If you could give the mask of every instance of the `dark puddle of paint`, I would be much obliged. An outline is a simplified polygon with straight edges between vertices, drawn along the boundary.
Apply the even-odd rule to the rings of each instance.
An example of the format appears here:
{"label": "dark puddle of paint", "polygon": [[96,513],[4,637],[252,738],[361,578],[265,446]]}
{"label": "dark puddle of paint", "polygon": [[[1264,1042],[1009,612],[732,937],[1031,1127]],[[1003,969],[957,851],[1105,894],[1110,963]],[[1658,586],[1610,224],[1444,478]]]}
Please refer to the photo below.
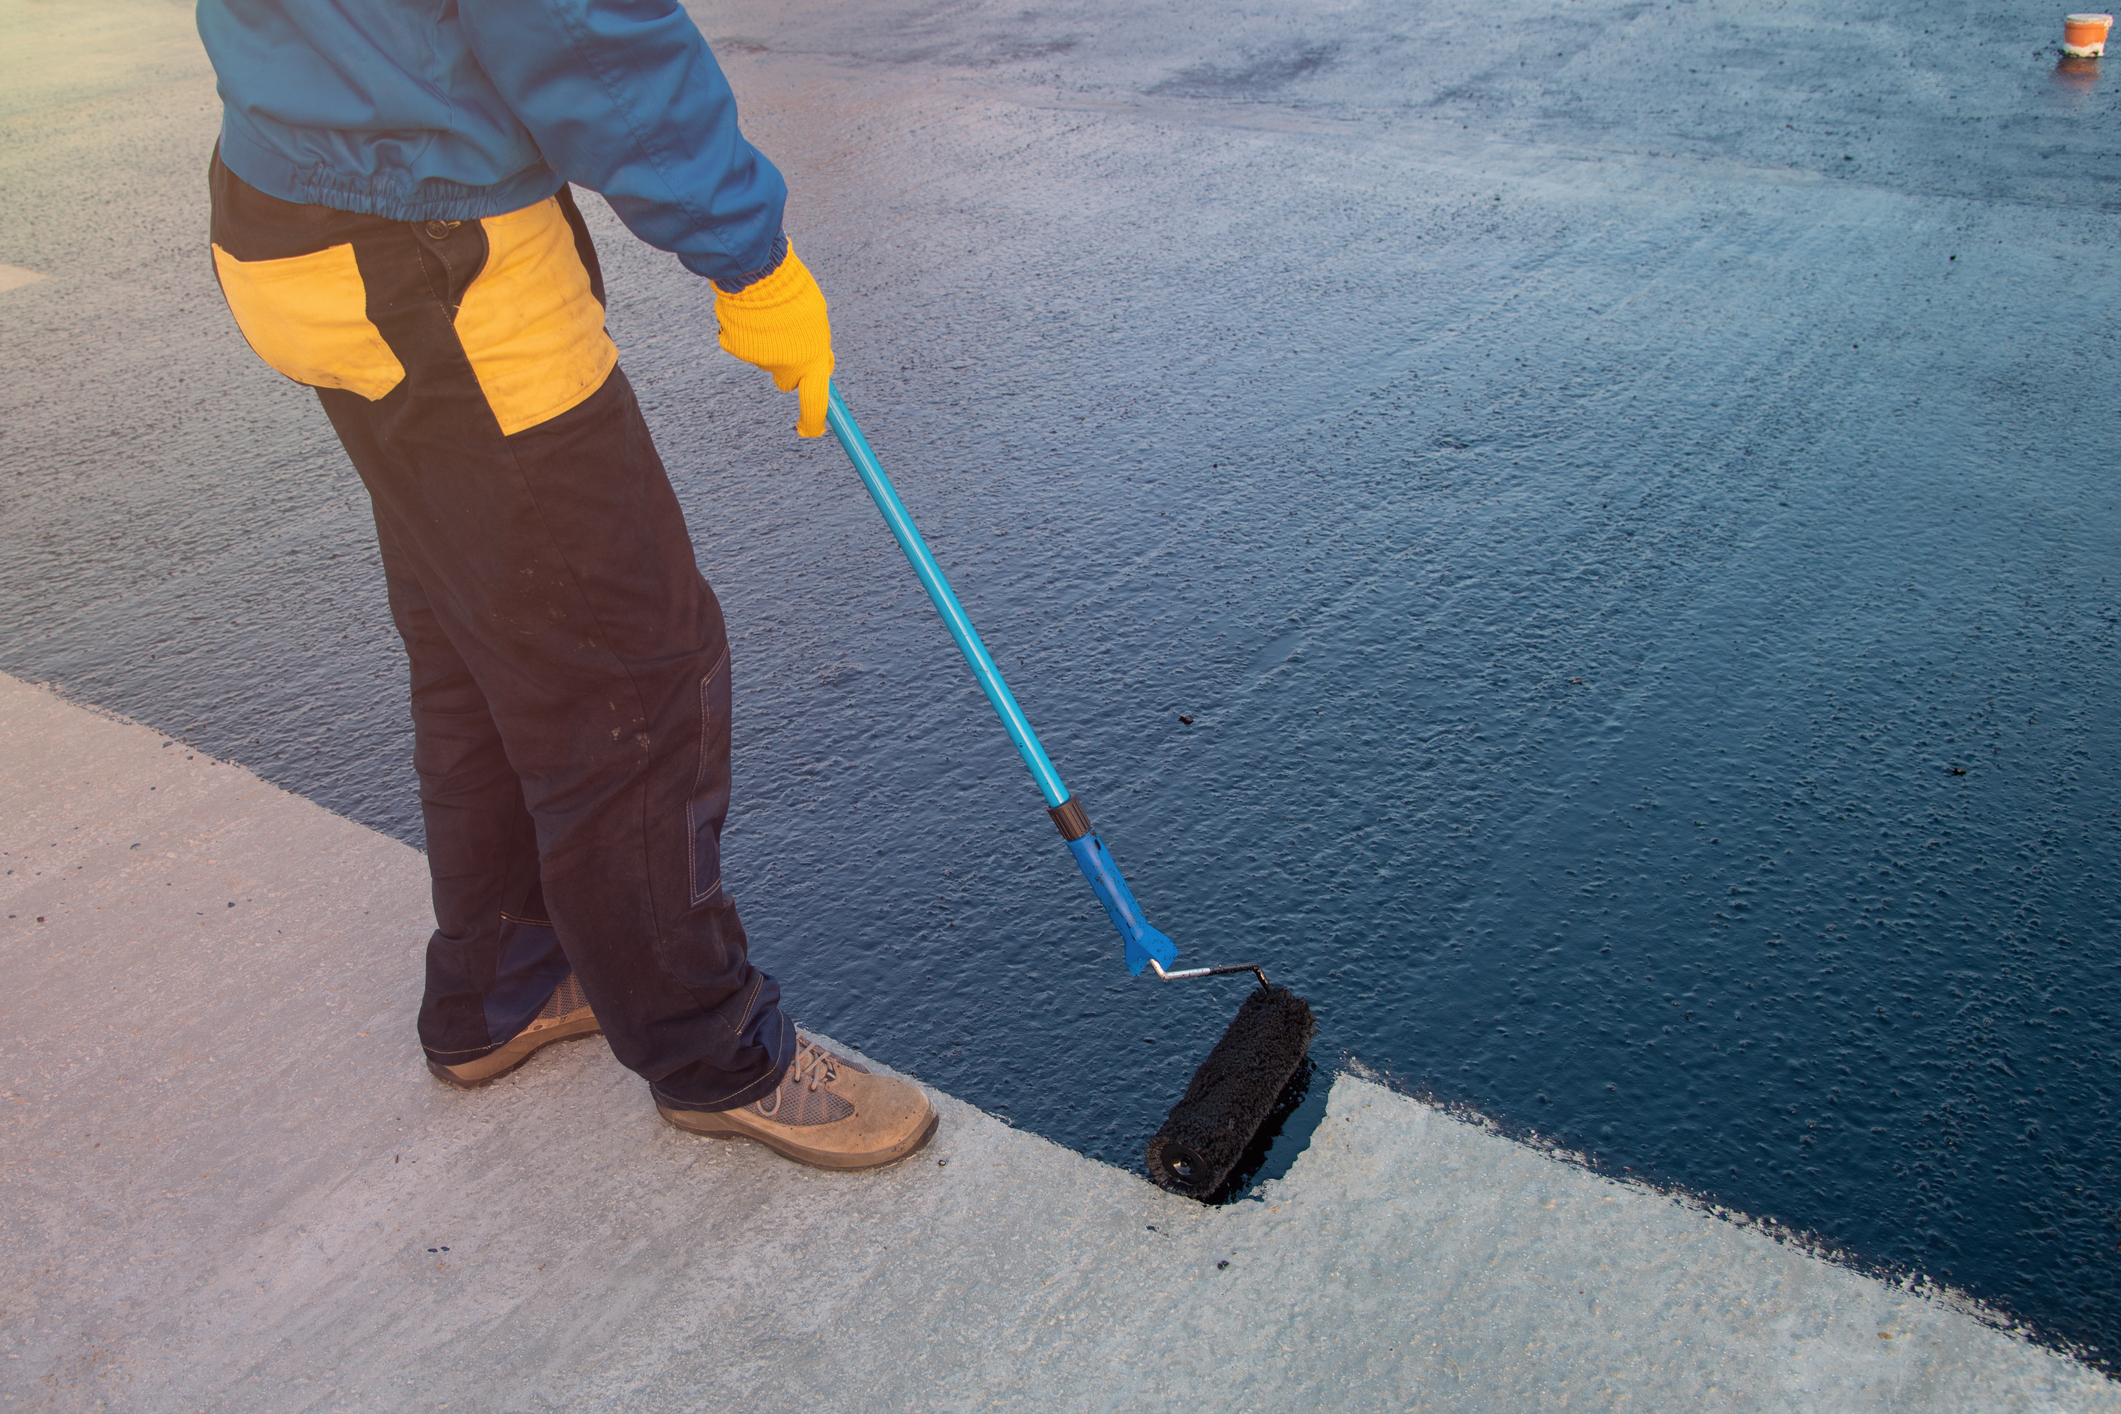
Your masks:
{"label": "dark puddle of paint", "polygon": [[1315,1053],[1304,1060],[1224,1184],[1208,1201],[1215,1206],[1259,1197],[1261,1185],[1285,1177],[1308,1146],[1325,1114],[1333,1076],[1319,1067]]}

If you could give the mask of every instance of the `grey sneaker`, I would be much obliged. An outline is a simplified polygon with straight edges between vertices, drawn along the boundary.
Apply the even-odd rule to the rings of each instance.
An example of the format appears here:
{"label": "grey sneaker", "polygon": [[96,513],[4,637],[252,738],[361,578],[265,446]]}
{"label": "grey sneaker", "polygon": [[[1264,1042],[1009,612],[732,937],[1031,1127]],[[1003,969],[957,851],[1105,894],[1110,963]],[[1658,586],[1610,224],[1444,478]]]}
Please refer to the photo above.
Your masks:
{"label": "grey sneaker", "polygon": [[799,1162],[826,1169],[859,1169],[887,1165],[924,1147],[937,1128],[938,1115],[919,1086],[909,1081],[876,1075],[798,1032],[796,1054],[777,1089],[760,1100],[729,1111],[697,1111],[658,1103],[658,1111],[669,1124],[689,1132],[721,1138],[751,1138]]}
{"label": "grey sneaker", "polygon": [[536,1050],[553,1043],[597,1034],[602,1030],[576,977],[570,972],[528,1025],[522,1031],[489,1055],[457,1065],[446,1065],[429,1058],[427,1064],[431,1074],[458,1088],[478,1088],[521,1066]]}

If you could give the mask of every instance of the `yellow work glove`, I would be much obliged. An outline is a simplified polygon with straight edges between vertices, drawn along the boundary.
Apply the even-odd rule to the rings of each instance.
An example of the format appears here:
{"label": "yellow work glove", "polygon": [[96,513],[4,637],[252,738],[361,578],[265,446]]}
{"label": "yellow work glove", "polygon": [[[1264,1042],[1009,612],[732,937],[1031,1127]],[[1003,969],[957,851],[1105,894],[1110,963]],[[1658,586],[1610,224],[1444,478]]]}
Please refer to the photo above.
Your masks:
{"label": "yellow work glove", "polygon": [[771,374],[779,391],[799,391],[799,418],[796,430],[799,437],[818,437],[825,431],[829,384],[835,365],[826,301],[817,283],[790,246],[781,264],[772,274],[733,294],[717,288],[716,310],[720,346],[731,355]]}

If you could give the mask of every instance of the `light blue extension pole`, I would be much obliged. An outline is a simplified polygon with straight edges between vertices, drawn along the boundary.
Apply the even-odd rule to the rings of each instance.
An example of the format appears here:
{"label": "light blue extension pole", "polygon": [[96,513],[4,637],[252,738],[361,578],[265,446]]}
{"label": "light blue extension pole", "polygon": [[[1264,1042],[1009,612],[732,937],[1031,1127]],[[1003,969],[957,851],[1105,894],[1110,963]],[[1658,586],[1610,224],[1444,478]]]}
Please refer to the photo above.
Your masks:
{"label": "light blue extension pole", "polygon": [[[1072,798],[878,460],[834,384],[829,393],[828,425],[848,456],[1042,792],[1050,814],[1111,921],[1125,939],[1125,959],[1131,973],[1138,974],[1153,964],[1161,977],[1192,975],[1165,972],[1176,960],[1176,948],[1168,937],[1151,926],[1080,804]],[[1201,973],[1255,969],[1200,969]]]}

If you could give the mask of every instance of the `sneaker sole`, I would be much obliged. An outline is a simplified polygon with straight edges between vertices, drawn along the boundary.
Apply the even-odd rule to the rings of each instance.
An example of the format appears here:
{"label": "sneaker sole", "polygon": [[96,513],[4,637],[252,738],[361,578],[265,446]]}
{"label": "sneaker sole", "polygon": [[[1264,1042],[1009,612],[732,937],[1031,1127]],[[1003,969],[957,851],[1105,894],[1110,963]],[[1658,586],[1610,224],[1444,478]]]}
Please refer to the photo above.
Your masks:
{"label": "sneaker sole", "polygon": [[487,1056],[460,1066],[447,1067],[429,1058],[426,1063],[431,1074],[453,1087],[466,1090],[481,1088],[505,1076],[525,1063],[538,1051],[550,1045],[601,1034],[601,1025],[592,1018],[588,1021],[555,1026],[537,1033],[534,1040],[517,1050],[519,1044],[530,1038],[520,1036]]}
{"label": "sneaker sole", "polygon": [[932,1139],[939,1125],[939,1114],[931,1107],[926,1124],[914,1137],[878,1154],[855,1156],[810,1148],[790,1140],[740,1127],[720,1128],[697,1127],[674,1118],[673,1113],[659,1105],[658,1112],[666,1122],[685,1133],[723,1140],[749,1140],[760,1144],[787,1158],[814,1168],[837,1171],[855,1171],[876,1168],[895,1163],[919,1151]]}

